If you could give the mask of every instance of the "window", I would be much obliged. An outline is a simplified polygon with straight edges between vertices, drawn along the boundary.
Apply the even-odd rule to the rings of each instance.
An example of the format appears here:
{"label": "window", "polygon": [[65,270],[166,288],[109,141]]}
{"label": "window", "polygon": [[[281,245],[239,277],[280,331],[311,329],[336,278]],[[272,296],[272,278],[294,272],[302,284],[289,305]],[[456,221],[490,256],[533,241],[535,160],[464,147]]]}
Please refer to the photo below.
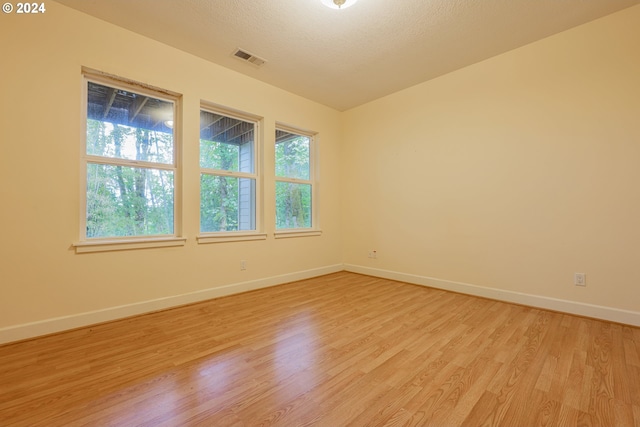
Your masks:
{"label": "window", "polygon": [[177,151],[174,125],[177,97],[140,86],[135,86],[102,76],[85,76],[86,102],[86,139],[83,158],[83,168],[86,176],[84,194],[83,241],[120,238],[176,237],[176,207]]}
{"label": "window", "polygon": [[314,216],[314,164],[313,147],[314,139],[312,135],[278,126],[276,130],[275,161],[276,189],[276,230],[292,230],[318,228]]}
{"label": "window", "polygon": [[237,116],[229,113],[203,107],[200,114],[200,232],[205,233],[249,231],[256,231],[256,186],[258,177],[256,159],[256,151],[257,119]]}

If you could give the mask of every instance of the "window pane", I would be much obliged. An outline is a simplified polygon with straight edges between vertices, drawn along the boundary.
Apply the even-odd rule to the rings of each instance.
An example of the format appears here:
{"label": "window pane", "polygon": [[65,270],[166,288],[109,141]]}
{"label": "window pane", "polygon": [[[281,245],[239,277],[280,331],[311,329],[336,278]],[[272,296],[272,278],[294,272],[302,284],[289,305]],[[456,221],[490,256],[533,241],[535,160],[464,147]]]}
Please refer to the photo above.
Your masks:
{"label": "window pane", "polygon": [[307,228],[311,228],[311,185],[282,182],[276,182],[276,228],[280,229]]}
{"label": "window pane", "polygon": [[240,155],[239,146],[217,142],[208,141],[204,140],[200,140],[200,166],[204,168],[231,171],[239,171]]}
{"label": "window pane", "polygon": [[251,179],[201,174],[201,196],[200,219],[202,232],[240,231],[245,230],[255,230],[255,180]]}
{"label": "window pane", "polygon": [[200,166],[204,168],[238,172],[254,173],[254,144],[255,124],[237,119],[201,110],[200,125]]}
{"label": "window pane", "polygon": [[130,236],[144,236],[173,234],[174,178],[174,173],[170,171],[99,164],[87,164],[87,196],[86,229],[87,238],[96,238]]}
{"label": "window pane", "polygon": [[174,157],[173,120],[174,103],[126,91],[88,82],[87,127],[86,153],[91,155],[115,158],[172,164]]}
{"label": "window pane", "polygon": [[298,135],[283,131],[277,130],[276,135],[275,159],[276,165],[276,176],[283,177],[309,180],[310,176],[310,138],[306,136]]}

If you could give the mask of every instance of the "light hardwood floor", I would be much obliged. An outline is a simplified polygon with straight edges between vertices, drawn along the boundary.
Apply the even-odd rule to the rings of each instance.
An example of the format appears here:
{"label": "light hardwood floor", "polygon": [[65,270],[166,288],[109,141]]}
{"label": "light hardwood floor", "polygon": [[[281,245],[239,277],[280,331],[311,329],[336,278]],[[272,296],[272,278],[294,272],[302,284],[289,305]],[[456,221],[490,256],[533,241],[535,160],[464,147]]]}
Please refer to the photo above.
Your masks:
{"label": "light hardwood floor", "polygon": [[0,347],[0,426],[328,426],[640,426],[640,328],[562,314],[344,272],[326,276]]}

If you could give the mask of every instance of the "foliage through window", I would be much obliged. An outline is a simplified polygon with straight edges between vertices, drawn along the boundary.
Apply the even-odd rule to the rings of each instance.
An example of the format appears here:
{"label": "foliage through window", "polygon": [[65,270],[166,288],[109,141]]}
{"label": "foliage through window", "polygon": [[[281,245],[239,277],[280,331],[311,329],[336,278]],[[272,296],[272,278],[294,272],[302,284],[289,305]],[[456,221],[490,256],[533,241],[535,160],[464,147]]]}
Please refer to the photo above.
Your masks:
{"label": "foliage through window", "polygon": [[201,170],[200,185],[200,232],[223,232],[256,230],[256,182],[257,178],[255,160],[256,145],[255,141],[257,122],[244,120],[224,114],[203,109],[200,113],[200,166]]}
{"label": "foliage through window", "polygon": [[154,236],[175,235],[175,210],[176,150],[173,126],[175,101],[155,94],[140,92],[120,87],[115,81],[113,86],[86,80],[87,88],[86,133],[86,147],[84,161],[86,172],[86,239],[133,236]]}
{"label": "foliage through window", "polygon": [[312,136],[295,133],[277,128],[276,133],[275,160],[276,178],[276,229],[290,229],[311,228],[313,224],[312,205],[313,189],[312,148],[313,140]]}

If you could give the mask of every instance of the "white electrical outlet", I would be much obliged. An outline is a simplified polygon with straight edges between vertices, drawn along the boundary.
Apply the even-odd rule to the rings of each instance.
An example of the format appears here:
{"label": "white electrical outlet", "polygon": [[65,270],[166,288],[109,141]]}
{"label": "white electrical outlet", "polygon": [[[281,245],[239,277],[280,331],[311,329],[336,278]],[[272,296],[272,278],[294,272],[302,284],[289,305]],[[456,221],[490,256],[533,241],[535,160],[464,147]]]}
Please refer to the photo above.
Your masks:
{"label": "white electrical outlet", "polygon": [[240,263],[240,270],[246,270],[246,260],[241,260]]}
{"label": "white electrical outlet", "polygon": [[574,285],[577,286],[582,286],[582,287],[586,286],[586,274],[584,273],[574,273]]}
{"label": "white electrical outlet", "polygon": [[371,250],[370,252],[369,250],[368,257],[372,259],[376,259],[377,257],[377,251],[375,250]]}

